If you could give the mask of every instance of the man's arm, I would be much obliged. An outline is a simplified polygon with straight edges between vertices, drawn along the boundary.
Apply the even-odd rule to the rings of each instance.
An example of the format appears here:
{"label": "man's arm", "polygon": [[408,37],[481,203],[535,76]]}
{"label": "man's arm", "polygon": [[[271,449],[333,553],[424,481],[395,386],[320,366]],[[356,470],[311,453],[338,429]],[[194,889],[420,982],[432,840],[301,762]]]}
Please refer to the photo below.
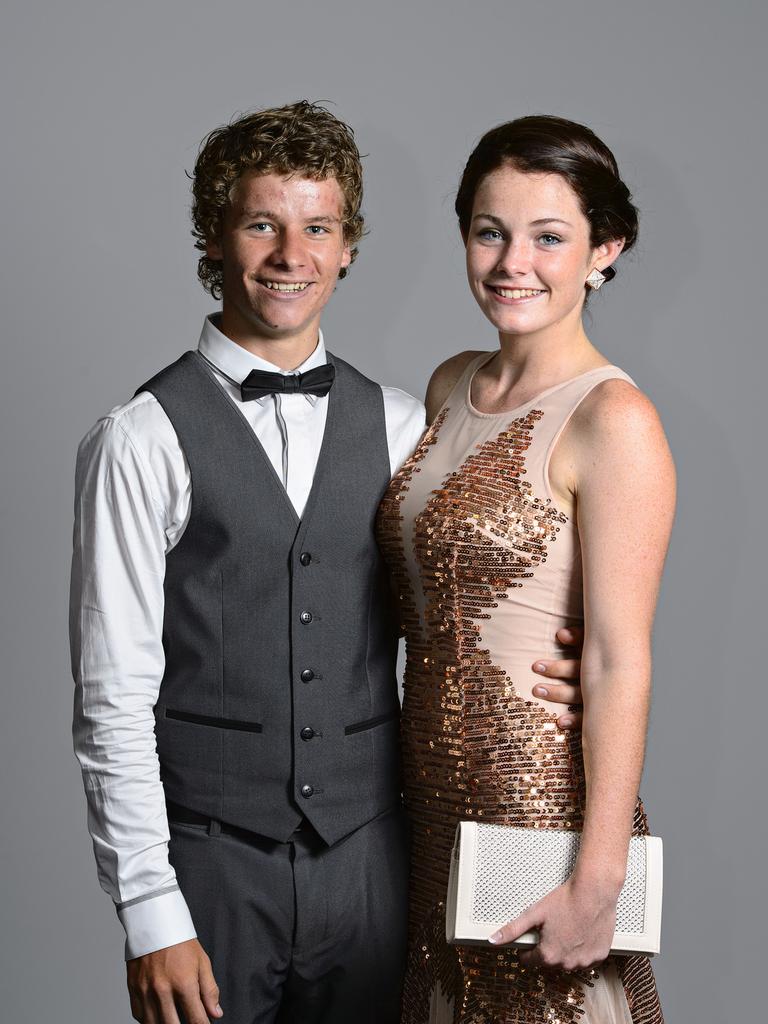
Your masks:
{"label": "man's arm", "polygon": [[382,386],[387,443],[390,462],[390,472],[393,477],[415,450],[426,428],[425,411],[424,405],[406,392],[396,388]]}
{"label": "man's arm", "polygon": [[[168,858],[168,826],[155,743],[154,711],[164,667],[162,639],[164,559],[167,541],[163,513],[154,494],[148,465],[117,414],[101,421],[85,438],[78,452],[70,610],[70,634],[75,693],[73,727],[74,750],[80,764],[88,806],[88,820],[101,886],[112,896],[126,933],[126,960],[173,948],[186,960],[191,943],[195,948],[195,966],[204,954],[196,941],[193,923]],[[174,1022],[173,1017],[156,1016],[156,1020]],[[139,1019],[153,1020],[151,1011]]]}

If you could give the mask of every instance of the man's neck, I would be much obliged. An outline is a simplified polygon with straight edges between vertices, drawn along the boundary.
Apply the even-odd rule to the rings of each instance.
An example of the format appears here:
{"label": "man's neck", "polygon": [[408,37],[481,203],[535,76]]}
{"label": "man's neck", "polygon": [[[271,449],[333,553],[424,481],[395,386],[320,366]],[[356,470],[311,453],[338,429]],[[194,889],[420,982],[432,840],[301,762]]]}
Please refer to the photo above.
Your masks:
{"label": "man's neck", "polygon": [[228,320],[225,310],[217,319],[216,325],[222,334],[252,354],[284,370],[293,370],[300,366],[310,357],[317,347],[319,339],[319,326],[315,323],[304,331],[282,337],[273,337],[242,331],[239,325]]}

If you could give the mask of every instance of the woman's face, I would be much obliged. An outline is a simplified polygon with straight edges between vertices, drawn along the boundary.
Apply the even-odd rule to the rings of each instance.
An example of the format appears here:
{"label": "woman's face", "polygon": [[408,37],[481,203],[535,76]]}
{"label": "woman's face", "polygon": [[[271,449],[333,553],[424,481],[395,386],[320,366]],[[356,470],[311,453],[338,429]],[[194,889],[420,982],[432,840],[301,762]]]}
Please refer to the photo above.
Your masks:
{"label": "woman's face", "polygon": [[606,266],[612,261],[607,252],[617,242],[593,249],[590,243],[590,226],[580,207],[578,197],[566,180],[556,173],[525,173],[507,165],[487,174],[476,191],[466,246],[467,273],[472,293],[486,316],[503,335],[522,335],[535,333],[568,321],[579,322],[585,295],[585,279],[595,266]]}

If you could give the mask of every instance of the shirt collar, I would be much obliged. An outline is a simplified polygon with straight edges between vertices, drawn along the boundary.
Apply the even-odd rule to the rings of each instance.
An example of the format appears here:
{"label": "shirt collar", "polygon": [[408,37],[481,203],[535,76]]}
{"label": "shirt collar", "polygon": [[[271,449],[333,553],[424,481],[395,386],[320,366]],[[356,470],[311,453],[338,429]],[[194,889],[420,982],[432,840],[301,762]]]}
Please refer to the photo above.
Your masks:
{"label": "shirt collar", "polygon": [[[320,329],[317,346],[307,359],[294,370],[285,370],[250,352],[223,334],[219,328],[220,314],[214,313],[205,318],[198,345],[198,351],[211,364],[239,386],[252,369],[256,369],[288,375],[305,371],[326,364],[327,358],[322,331]],[[313,406],[317,401],[319,396],[308,394],[303,395]],[[268,395],[255,400],[262,404],[272,396]]]}

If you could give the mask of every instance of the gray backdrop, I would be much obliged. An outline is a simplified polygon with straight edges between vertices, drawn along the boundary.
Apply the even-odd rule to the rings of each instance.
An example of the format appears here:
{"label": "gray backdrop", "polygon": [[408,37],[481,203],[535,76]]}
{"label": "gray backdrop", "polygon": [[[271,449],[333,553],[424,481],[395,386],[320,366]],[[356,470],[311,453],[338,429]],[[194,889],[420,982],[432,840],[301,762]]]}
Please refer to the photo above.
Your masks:
{"label": "gray backdrop", "polygon": [[472,142],[494,123],[526,113],[548,111],[588,122],[612,147],[642,211],[641,243],[593,303],[588,331],[605,353],[631,373],[656,401],[668,431],[680,474],[679,511],[658,616],[653,720],[643,789],[653,828],[666,839],[666,914],[658,978],[669,1023],[716,1024],[763,1019],[765,950],[759,894],[766,833],[762,778],[766,714],[756,653],[762,637],[764,471],[759,426],[765,399],[765,141],[763,109],[766,16],[757,3],[672,0],[666,3],[552,2],[304,3],[261,5],[243,2],[71,0],[66,4],[12,3],[4,16],[0,65],[4,152],[2,280],[2,643],[4,676],[0,747],[2,876],[0,1011],[13,1024],[123,1024],[129,1022],[120,928],[108,897],[100,891],[85,825],[85,802],[69,736],[72,692],[65,632],[75,444],[98,415],[128,398],[137,384],[196,342],[202,316],[214,306],[196,282],[185,176],[202,135],[238,112],[305,97],[333,102],[335,111],[354,126],[366,159],[368,236],[349,278],[340,284],[325,320],[330,347],[377,379],[421,395],[434,364],[460,349],[495,346],[495,337],[468,294],[451,199]]}

